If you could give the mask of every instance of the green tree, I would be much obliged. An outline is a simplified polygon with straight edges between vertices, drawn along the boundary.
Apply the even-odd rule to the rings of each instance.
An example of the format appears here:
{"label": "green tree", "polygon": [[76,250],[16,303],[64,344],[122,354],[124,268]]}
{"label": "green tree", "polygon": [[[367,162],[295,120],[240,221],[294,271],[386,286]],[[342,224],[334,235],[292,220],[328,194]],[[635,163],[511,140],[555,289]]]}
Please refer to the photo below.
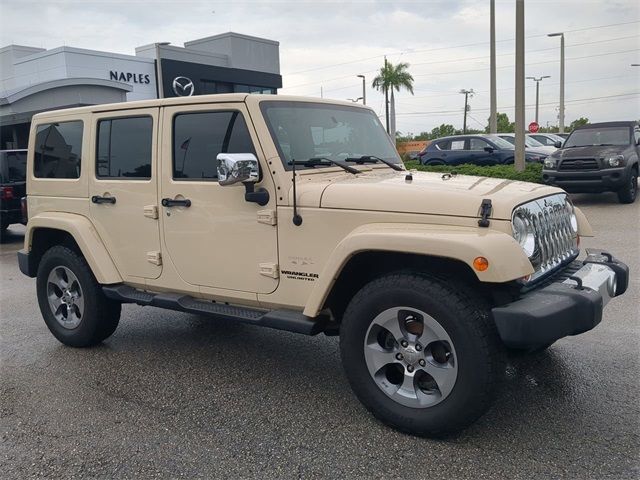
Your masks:
{"label": "green tree", "polygon": [[586,125],[590,123],[588,118],[584,117],[581,117],[571,122],[568,129],[569,131],[573,131],[577,127]]}
{"label": "green tree", "polygon": [[[515,123],[509,121],[508,115],[505,113],[497,113],[497,133],[513,133],[515,130]],[[487,126],[487,132],[489,131]]]}
{"label": "green tree", "polygon": [[440,126],[433,128],[430,134],[430,139],[435,139],[447,136],[457,135],[457,131],[453,125],[447,124],[441,124]]}
{"label": "green tree", "polygon": [[396,125],[395,118],[395,106],[394,91],[399,91],[404,88],[413,95],[413,85],[414,79],[408,71],[409,63],[400,63],[393,65],[385,60],[385,64],[380,70],[379,74],[373,79],[372,86],[382,92],[389,92],[390,96],[389,121],[389,131],[391,138],[395,138]]}

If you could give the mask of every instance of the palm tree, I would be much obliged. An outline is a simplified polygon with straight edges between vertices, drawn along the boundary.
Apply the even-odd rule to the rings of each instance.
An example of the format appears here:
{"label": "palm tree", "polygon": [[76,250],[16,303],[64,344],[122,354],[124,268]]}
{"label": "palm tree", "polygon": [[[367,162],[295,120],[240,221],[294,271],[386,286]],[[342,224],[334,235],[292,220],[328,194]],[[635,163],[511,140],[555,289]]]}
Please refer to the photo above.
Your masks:
{"label": "palm tree", "polygon": [[394,90],[399,92],[403,88],[407,90],[413,95],[413,77],[408,71],[409,63],[399,63],[395,66],[387,61],[385,57],[385,65],[380,70],[379,74],[373,80],[372,86],[383,93],[388,93],[390,90],[390,103],[389,116],[387,128],[392,139],[395,141],[396,124],[395,119],[395,109]]}

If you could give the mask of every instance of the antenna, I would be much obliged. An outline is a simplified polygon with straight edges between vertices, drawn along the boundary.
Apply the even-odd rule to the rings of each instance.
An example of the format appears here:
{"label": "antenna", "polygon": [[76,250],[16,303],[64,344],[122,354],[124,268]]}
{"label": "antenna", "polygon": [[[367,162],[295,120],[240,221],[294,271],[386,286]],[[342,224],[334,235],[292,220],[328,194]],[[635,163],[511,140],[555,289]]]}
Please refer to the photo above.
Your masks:
{"label": "antenna", "polygon": [[301,225],[303,220],[301,216],[297,212],[296,177],[296,170],[295,168],[296,164],[296,160],[292,158],[292,172],[293,178],[292,176],[293,190],[293,216],[292,220],[294,225],[299,226]]}

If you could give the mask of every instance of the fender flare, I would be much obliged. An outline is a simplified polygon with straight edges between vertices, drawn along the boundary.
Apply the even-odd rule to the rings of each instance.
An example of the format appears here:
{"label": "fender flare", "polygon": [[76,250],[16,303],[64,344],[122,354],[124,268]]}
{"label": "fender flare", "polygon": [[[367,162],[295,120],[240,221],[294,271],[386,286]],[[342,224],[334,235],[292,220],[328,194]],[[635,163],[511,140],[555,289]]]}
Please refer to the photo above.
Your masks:
{"label": "fender flare", "polygon": [[[329,257],[308,299],[304,314],[312,318],[318,315],[335,282],[351,257],[365,251],[380,251],[410,253],[446,258],[463,262],[471,268],[481,282],[501,283],[514,280],[533,273],[534,269],[520,246],[510,235],[496,230],[467,227],[439,225],[407,224],[368,224],[354,230],[338,244]],[[489,268],[481,273],[473,269],[473,260],[479,256],[484,256],[489,262]]]}
{"label": "fender flare", "polygon": [[25,235],[24,251],[31,252],[33,238],[35,231],[41,228],[60,230],[68,233],[73,237],[97,280],[101,284],[110,284],[123,282],[122,278],[91,221],[82,215],[60,212],[48,212],[29,218]]}

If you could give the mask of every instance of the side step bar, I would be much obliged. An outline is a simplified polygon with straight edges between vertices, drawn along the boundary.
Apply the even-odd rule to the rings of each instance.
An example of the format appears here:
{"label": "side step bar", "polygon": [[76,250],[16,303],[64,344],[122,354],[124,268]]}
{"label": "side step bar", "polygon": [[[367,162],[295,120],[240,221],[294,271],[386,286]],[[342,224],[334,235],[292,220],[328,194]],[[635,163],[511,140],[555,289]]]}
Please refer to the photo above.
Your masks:
{"label": "side step bar", "polygon": [[324,316],[313,319],[304,315],[300,312],[288,310],[278,310],[268,311],[236,306],[199,299],[187,295],[172,293],[153,293],[136,289],[128,285],[119,285],[103,286],[103,292],[109,298],[124,303],[134,303],[145,306],[152,306],[190,313],[205,315],[212,317],[237,321],[282,330],[309,335],[315,335],[324,331],[328,319]]}

